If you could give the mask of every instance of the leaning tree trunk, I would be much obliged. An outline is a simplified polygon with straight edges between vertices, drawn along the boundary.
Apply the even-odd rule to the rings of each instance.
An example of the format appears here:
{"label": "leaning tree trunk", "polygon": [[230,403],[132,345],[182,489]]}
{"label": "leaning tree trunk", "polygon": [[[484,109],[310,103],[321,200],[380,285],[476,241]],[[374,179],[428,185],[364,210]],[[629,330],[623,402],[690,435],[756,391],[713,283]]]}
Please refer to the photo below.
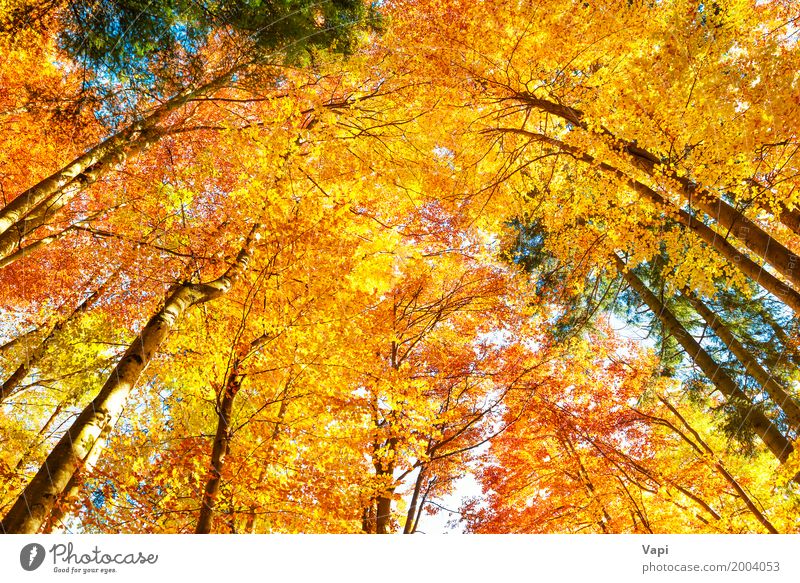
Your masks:
{"label": "leaning tree trunk", "polygon": [[[30,227],[24,227],[25,219],[32,215],[38,219],[43,216],[52,215],[51,206],[59,207],[87,185],[97,180],[100,176],[144,142],[155,141],[162,136],[156,127],[192,99],[208,94],[221,88],[231,80],[240,67],[235,67],[199,88],[182,91],[158,107],[153,113],[111,136],[86,152],[47,178],[22,192],[0,210],[0,257],[7,255],[19,239],[19,235],[30,231]],[[15,225],[18,232],[13,234]]]}
{"label": "leaning tree trunk", "polygon": [[5,267],[28,255],[37,249],[58,239],[63,233],[45,237],[26,247],[22,247],[23,242],[33,231],[48,223],[78,194],[113,169],[123,165],[127,159],[134,157],[161,138],[165,133],[147,129],[138,138],[130,141],[126,146],[108,153],[33,208],[22,218],[0,235],[0,267]]}
{"label": "leaning tree trunk", "polygon": [[[699,208],[741,239],[753,251],[766,259],[771,247],[775,246],[776,258],[783,257],[778,261],[794,268],[799,259],[760,228],[721,198],[696,184],[688,178],[665,166],[660,158],[649,151],[637,145],[636,140],[621,139],[605,127],[597,126],[590,128],[584,117],[584,113],[577,109],[536,97],[528,93],[519,93],[514,98],[528,106],[559,117],[573,125],[587,131],[593,131],[606,138],[610,146],[628,155],[633,165],[655,178],[660,174],[678,183],[682,194],[690,204]],[[777,214],[771,209],[766,209],[776,216],[780,222],[797,234],[800,234],[800,212],[795,209],[790,209],[780,201]]]}
{"label": "leaning tree trunk", "polygon": [[694,294],[690,291],[684,291],[683,295],[688,298],[693,307],[708,325],[745,368],[745,373],[753,377],[771,399],[784,413],[790,427],[796,432],[800,432],[800,407],[780,384],[764,369],[753,355],[736,338],[723,320],[715,314]]}
{"label": "leaning tree trunk", "polygon": [[725,237],[684,210],[679,208],[647,185],[630,177],[618,168],[604,162],[599,162],[592,156],[561,141],[542,134],[513,128],[502,128],[494,131],[523,135],[537,141],[549,144],[557,148],[619,180],[636,192],[644,195],[659,208],[666,209],[678,223],[689,229],[731,263],[729,264],[739,270],[746,276],[777,297],[800,316],[800,293],[767,271],[728,241]]}
{"label": "leaning tree trunk", "polygon": [[169,296],[164,305],[150,320],[122,357],[95,399],[86,407],[51,452],[38,472],[18,498],[0,524],[0,532],[36,534],[50,515],[57,501],[64,495],[77,471],[82,468],[87,472],[98,458],[122,410],[126,400],[141,374],[171,330],[190,307],[212,300],[227,293],[249,265],[262,225],[258,224],[252,228],[236,258],[223,275],[209,283],[181,285]]}
{"label": "leaning tree trunk", "polygon": [[105,439],[97,439],[89,449],[78,468],[72,475],[61,493],[57,498],[49,515],[40,529],[40,533],[49,534],[60,525],[64,526],[64,519],[67,515],[73,502],[77,499],[85,479],[96,465],[104,448]]}
{"label": "leaning tree trunk", "polygon": [[792,444],[761,411],[755,408],[751,400],[687,331],[672,313],[647,287],[637,276],[627,269],[623,261],[616,254],[614,258],[618,270],[624,279],[646,304],[650,310],[676,339],[693,362],[698,365],[705,375],[724,396],[734,405],[747,408],[747,423],[762,440],[770,451],[781,463],[785,463],[793,450]]}
{"label": "leaning tree trunk", "polygon": [[777,216],[782,223],[796,234],[800,235],[800,212],[796,208],[791,210],[782,202],[778,202],[778,211]]}
{"label": "leaning tree trunk", "polygon": [[[236,348],[235,357],[223,388],[216,402],[218,421],[212,449],[210,474],[205,486],[195,534],[207,534],[211,532],[211,527],[226,457],[230,450],[232,409],[236,397],[241,387],[244,377],[240,372],[241,363],[255,350],[267,341],[270,335],[264,334],[255,339],[247,345],[242,345]],[[281,408],[285,413],[284,398]],[[277,426],[272,434],[277,437]]]}
{"label": "leaning tree trunk", "polygon": [[421,521],[422,515],[429,497],[435,486],[438,478],[434,475],[428,481],[418,505],[412,528],[411,527],[410,534],[416,534]]}

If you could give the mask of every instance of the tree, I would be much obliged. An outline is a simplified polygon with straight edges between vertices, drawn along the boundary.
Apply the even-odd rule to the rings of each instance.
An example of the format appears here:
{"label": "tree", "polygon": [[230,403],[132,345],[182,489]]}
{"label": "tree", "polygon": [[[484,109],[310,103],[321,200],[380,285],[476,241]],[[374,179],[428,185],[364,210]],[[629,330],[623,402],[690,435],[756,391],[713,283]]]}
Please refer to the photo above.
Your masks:
{"label": "tree", "polygon": [[390,2],[165,2],[10,0],[0,18],[0,508],[6,532],[420,533],[428,530],[428,515],[458,507],[464,476],[478,479],[484,493],[462,504],[456,517],[469,532],[796,532],[798,457],[798,237],[795,81],[797,5],[787,2],[709,6],[681,0],[644,4],[550,0],[534,3],[401,0]]}

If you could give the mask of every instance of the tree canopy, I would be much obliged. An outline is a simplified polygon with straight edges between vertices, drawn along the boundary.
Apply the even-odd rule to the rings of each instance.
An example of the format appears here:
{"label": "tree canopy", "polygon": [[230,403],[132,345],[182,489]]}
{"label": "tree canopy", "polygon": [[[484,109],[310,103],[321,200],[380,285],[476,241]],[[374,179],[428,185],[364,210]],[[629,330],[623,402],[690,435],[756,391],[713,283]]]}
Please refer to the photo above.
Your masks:
{"label": "tree canopy", "polygon": [[799,5],[791,0],[748,2],[573,0],[470,2],[462,0],[163,2],[116,0],[0,0],[0,531],[10,533],[425,533],[433,515],[448,515],[453,528],[476,533],[800,533],[800,330],[800,181]]}

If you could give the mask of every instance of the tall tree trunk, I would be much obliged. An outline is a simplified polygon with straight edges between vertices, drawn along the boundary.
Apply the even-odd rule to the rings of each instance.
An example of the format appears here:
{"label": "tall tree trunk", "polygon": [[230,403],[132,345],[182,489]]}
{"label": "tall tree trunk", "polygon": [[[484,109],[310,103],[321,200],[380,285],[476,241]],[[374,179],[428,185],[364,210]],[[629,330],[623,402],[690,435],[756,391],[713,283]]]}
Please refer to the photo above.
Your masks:
{"label": "tall tree trunk", "polygon": [[607,174],[614,177],[637,192],[644,195],[659,208],[668,209],[672,217],[680,224],[688,228],[745,275],[781,300],[800,317],[800,293],[767,271],[730,243],[725,237],[684,210],[679,208],[647,185],[631,178],[621,170],[604,162],[598,162],[594,157],[570,145],[545,135],[513,128],[501,128],[496,131],[523,135],[535,140],[552,145],[582,162],[592,165]]}
{"label": "tall tree trunk", "polygon": [[619,272],[624,279],[646,304],[650,310],[661,322],[669,333],[673,335],[693,362],[698,365],[705,375],[724,396],[734,405],[747,410],[747,423],[762,440],[775,457],[782,463],[786,462],[793,449],[792,444],[763,413],[756,408],[747,396],[688,332],[672,313],[647,287],[636,275],[626,269],[624,262],[616,254],[614,258]]}
{"label": "tall tree trunk", "polygon": [[95,440],[84,457],[81,464],[72,475],[61,493],[56,497],[52,510],[40,529],[41,533],[48,534],[60,525],[64,526],[64,519],[67,515],[71,505],[78,497],[85,478],[89,475],[99,459],[105,445],[106,438]]}
{"label": "tall tree trunk", "polygon": [[[218,396],[216,405],[218,420],[216,432],[212,450],[210,474],[205,486],[198,523],[195,530],[195,534],[207,534],[211,532],[211,527],[226,457],[230,450],[230,430],[232,410],[235,398],[245,377],[239,370],[243,361],[268,339],[269,335],[265,334],[236,349],[236,353],[222,393]],[[285,395],[291,381],[291,375],[281,394],[282,398],[278,417],[282,420],[286,407]],[[279,432],[279,422],[276,421],[268,447],[268,452]],[[245,532],[251,532],[254,520],[254,511],[248,515]],[[231,517],[228,522],[232,532],[236,531],[234,519],[231,512]],[[261,475],[264,475],[265,467],[262,466]]]}
{"label": "tall tree trunk", "polygon": [[[200,87],[182,91],[155,109],[153,113],[111,136],[89,150],[50,176],[18,195],[0,211],[0,235],[4,235],[14,226],[19,224],[38,207],[47,210],[39,205],[49,202],[54,206],[62,194],[72,196],[86,185],[86,181],[93,182],[111,166],[110,162],[120,156],[124,158],[131,147],[148,134],[157,140],[160,136],[159,132],[152,131],[171,114],[182,107],[190,100],[213,92],[225,86],[241,67],[235,67]],[[0,238],[0,256],[7,255],[4,239]]]}
{"label": "tall tree trunk", "polygon": [[[608,140],[609,145],[629,155],[634,165],[654,178],[659,173],[681,184],[681,192],[690,203],[696,202],[697,206],[727,229],[733,230],[734,225],[747,231],[753,228],[751,241],[756,246],[766,251],[769,246],[777,243],[759,227],[741,214],[718,196],[699,186],[684,176],[679,176],[676,171],[666,167],[658,156],[638,146],[636,140],[631,141],[620,138],[603,126],[590,129],[581,110],[536,97],[528,93],[518,93],[514,98],[531,107],[558,117],[584,130],[597,132]],[[800,213],[797,209],[791,210],[782,202],[778,205],[779,211],[776,215],[779,221],[797,234],[800,234]],[[790,253],[793,258],[791,263],[796,263],[800,258]],[[756,253],[766,258],[762,253],[751,248]],[[772,209],[766,208],[770,212],[775,214]]]}
{"label": "tall tree trunk", "polygon": [[780,222],[790,229],[796,234],[800,235],[800,213],[797,208],[791,210],[782,202],[778,202],[778,208],[779,210],[777,215]]}
{"label": "tall tree trunk", "polygon": [[239,362],[238,356],[226,381],[221,400],[218,404],[218,423],[212,451],[210,476],[206,484],[201,505],[201,509],[195,532],[197,534],[207,534],[211,532],[212,520],[226,456],[230,446],[230,427],[233,404],[242,382],[242,378],[238,370]]}
{"label": "tall tree trunk", "polygon": [[391,495],[394,490],[388,490],[376,499],[376,534],[391,534],[391,529],[390,523],[391,517]]}
{"label": "tall tree trunk", "polygon": [[118,149],[107,154],[74,178],[68,183],[33,208],[21,219],[0,235],[0,267],[5,267],[26,256],[38,248],[60,238],[61,233],[40,239],[27,247],[22,247],[23,242],[32,232],[51,221],[75,196],[94,183],[111,170],[120,166],[128,159],[134,157],[161,138],[165,133],[152,130],[147,130],[137,139],[130,142],[125,149]]}
{"label": "tall tree trunk", "polygon": [[[40,248],[45,246],[65,236],[75,229],[75,225],[71,225],[58,232],[41,238],[29,243],[25,247],[21,247],[23,236],[19,236],[15,242],[10,236],[7,244],[0,242],[0,258],[0,269],[12,264],[21,259],[30,255]],[[5,249],[12,252],[4,256],[2,249]],[[10,249],[16,246],[15,251]],[[5,240],[5,236],[0,238]]]}
{"label": "tall tree trunk", "polygon": [[102,443],[106,443],[130,392],[138,381],[139,377],[171,330],[189,307],[212,300],[227,293],[249,265],[257,238],[263,226],[258,224],[252,228],[236,258],[223,275],[209,283],[180,285],[167,299],[162,309],[156,313],[129,347],[94,400],[86,407],[56,446],[0,524],[0,531],[7,533],[36,533],[50,514],[56,502],[64,493],[78,469],[90,470],[103,448]]}
{"label": "tall tree trunk", "polygon": [[745,372],[756,380],[759,385],[767,392],[774,404],[778,406],[785,414],[789,425],[795,432],[800,432],[800,407],[779,383],[761,366],[757,360],[736,338],[722,319],[715,314],[693,293],[689,290],[685,290],[681,293],[688,299],[697,312],[745,368]]}
{"label": "tall tree trunk", "polygon": [[437,481],[437,476],[434,475],[429,479],[424,492],[419,502],[416,514],[410,534],[414,534],[417,532],[425,506],[427,502],[428,498],[435,486]]}

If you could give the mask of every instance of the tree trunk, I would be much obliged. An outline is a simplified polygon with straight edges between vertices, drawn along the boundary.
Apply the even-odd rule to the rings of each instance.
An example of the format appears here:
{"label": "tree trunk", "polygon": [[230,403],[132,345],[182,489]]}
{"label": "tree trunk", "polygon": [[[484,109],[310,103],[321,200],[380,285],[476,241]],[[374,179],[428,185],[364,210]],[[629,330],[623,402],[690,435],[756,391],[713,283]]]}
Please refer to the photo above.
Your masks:
{"label": "tree trunk", "polygon": [[[210,475],[205,487],[195,534],[207,534],[211,532],[211,526],[226,456],[230,450],[230,430],[232,409],[234,402],[245,376],[239,370],[243,361],[269,338],[266,333],[237,349],[236,354],[221,397],[217,399],[217,408],[218,422],[212,451]],[[268,447],[268,453],[272,448],[273,444],[279,433],[279,428],[286,411],[286,396],[291,380],[291,375],[281,393],[281,404],[278,416],[280,420],[275,423]],[[245,524],[245,532],[251,532],[255,521],[255,512],[253,508]],[[231,532],[235,532],[235,522],[232,516],[229,522]],[[263,477],[266,466],[262,466],[260,481]]]}
{"label": "tree trunk", "polygon": [[229,82],[240,68],[236,67],[217,77],[208,83],[196,89],[182,91],[160,106],[151,114],[106,139],[53,174],[18,195],[0,211],[0,258],[8,253],[8,241],[5,236],[13,226],[18,225],[37,208],[46,211],[48,200],[51,205],[58,205],[60,196],[64,195],[68,198],[72,197],[89,183],[94,181],[115,163],[108,163],[125,157],[137,140],[142,139],[148,134],[156,141],[162,135],[152,130],[172,113],[182,107],[190,100],[217,90]]}
{"label": "tree trunk", "polygon": [[738,341],[730,330],[721,319],[708,308],[695,294],[688,290],[683,290],[683,294],[690,302],[697,312],[745,368],[745,372],[753,378],[770,397],[773,402],[783,411],[790,427],[796,432],[800,432],[800,407],[785,390],[758,362],[756,358]]}
{"label": "tree trunk", "polygon": [[410,534],[414,534],[417,532],[425,506],[427,502],[428,498],[435,486],[438,478],[434,475],[427,483],[426,488],[418,505],[416,514]]}
{"label": "tree trunk", "polygon": [[207,534],[211,532],[212,520],[226,456],[229,450],[230,442],[230,427],[233,404],[236,396],[241,386],[242,379],[238,371],[238,358],[234,364],[226,382],[219,407],[217,428],[212,451],[210,476],[206,484],[201,505],[201,509],[195,533],[200,534]]}
{"label": "tree trunk", "polygon": [[[701,210],[718,223],[722,228],[731,233],[749,249],[767,262],[800,289],[800,258],[725,201],[695,184],[689,179],[664,166],[658,157],[636,145],[634,141],[621,140],[606,128],[599,128],[598,132],[609,140],[610,145],[629,155],[633,165],[656,180],[660,173],[680,185],[679,193],[693,206]],[[583,113],[576,109],[557,104],[529,95],[517,95],[519,100],[541,111],[555,115],[589,132],[589,127],[583,118]]]}
{"label": "tree trunk", "polygon": [[[70,224],[70,226],[56,233],[51,234],[36,240],[23,247],[21,247],[23,237],[21,236],[15,241],[9,237],[9,242],[10,246],[0,243],[0,246],[11,252],[5,256],[0,249],[0,257],[4,257],[0,261],[0,269],[12,264],[21,259],[30,255],[40,248],[45,246],[63,237],[73,230],[75,226]],[[12,251],[15,246],[19,247]]]}
{"label": "tree trunk", "polygon": [[645,303],[653,314],[660,320],[668,332],[673,335],[693,362],[698,365],[705,375],[724,396],[733,404],[747,409],[747,422],[755,433],[760,436],[767,447],[781,463],[786,462],[793,449],[792,444],[761,411],[756,408],[747,396],[688,332],[677,319],[644,284],[641,280],[626,268],[622,260],[616,254],[614,257],[619,273]]}
{"label": "tree trunk", "polygon": [[654,190],[641,182],[630,178],[622,171],[604,162],[597,162],[595,158],[570,145],[542,134],[511,128],[502,128],[496,131],[519,134],[554,146],[577,159],[593,166],[618,179],[638,193],[643,194],[659,207],[664,209],[680,224],[688,228],[730,262],[745,275],[781,300],[800,317],[800,293],[767,271],[726,240],[725,236],[718,233],[684,210],[677,207]]}
{"label": "tree trunk", "polygon": [[98,461],[105,445],[105,439],[97,439],[91,446],[81,464],[72,475],[61,493],[56,498],[52,510],[39,531],[44,534],[50,534],[59,524],[64,525],[63,520],[66,515],[71,504],[78,496],[85,477],[90,473]]}
{"label": "tree trunk", "polygon": [[391,490],[384,493],[387,495],[378,496],[376,503],[376,534],[390,534],[391,532],[390,522],[391,516]]}
{"label": "tree trunk", "polygon": [[58,239],[60,234],[44,238],[32,244],[30,249],[21,247],[24,238],[40,227],[46,224],[79,193],[95,182],[112,169],[122,165],[128,158],[133,157],[160,139],[164,134],[160,132],[148,131],[129,143],[125,149],[119,149],[108,153],[38,205],[30,209],[29,213],[0,235],[0,267],[5,267],[26,256],[40,247]]}
{"label": "tree trunk", "polygon": [[780,202],[778,205],[779,211],[777,215],[780,222],[793,231],[795,234],[800,235],[800,212],[796,209],[789,210],[784,203]]}
{"label": "tree trunk", "polygon": [[56,446],[0,524],[0,531],[7,533],[36,533],[51,513],[56,502],[65,492],[79,468],[89,471],[98,458],[122,410],[128,395],[155,353],[188,308],[226,294],[247,268],[251,259],[256,239],[262,228],[260,223],[252,228],[235,260],[222,276],[206,284],[183,284],[170,295],[162,308],[150,320],[122,357],[95,399],[86,407]]}
{"label": "tree trunk", "polygon": [[422,464],[416,480],[414,489],[407,514],[403,534],[411,534],[413,530],[417,510],[417,506],[423,480],[425,475],[426,465]]}
{"label": "tree trunk", "polygon": [[[375,499],[375,534],[391,534],[391,503],[395,488],[394,485],[385,485],[389,483],[393,484],[394,464],[392,460],[396,449],[397,438],[391,437],[385,443],[390,452],[390,461],[383,463],[379,460],[374,460],[374,464],[376,472],[376,476],[379,480],[381,489]],[[375,447],[375,451],[378,451],[379,447]]]}

